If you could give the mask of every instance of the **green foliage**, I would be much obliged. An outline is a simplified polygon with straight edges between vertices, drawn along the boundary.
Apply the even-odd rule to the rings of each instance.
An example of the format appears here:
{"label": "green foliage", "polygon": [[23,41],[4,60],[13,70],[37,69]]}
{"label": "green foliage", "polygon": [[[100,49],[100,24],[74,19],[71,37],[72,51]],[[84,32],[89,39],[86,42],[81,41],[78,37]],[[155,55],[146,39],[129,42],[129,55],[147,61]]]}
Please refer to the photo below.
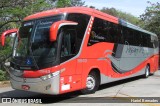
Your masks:
{"label": "green foliage", "polygon": [[[25,17],[31,14],[48,9],[50,9],[52,5],[45,0],[0,0],[1,4],[0,2],[0,34],[4,31],[8,29],[17,28],[19,27],[21,23],[20,23],[23,19]],[[12,50],[12,46],[8,46],[11,45],[11,39],[7,38],[6,40],[5,47],[1,47],[0,45],[0,68],[1,70],[4,66],[4,60],[6,60],[11,54]],[[13,40],[12,41],[13,43]]]}
{"label": "green foliage", "polygon": [[0,0],[1,4],[0,5],[0,32],[1,34],[4,30],[8,29],[13,28],[17,27],[16,28],[20,26],[20,21],[21,23],[22,19],[28,15],[41,11],[46,9],[51,8],[51,4],[50,4],[44,0]]}
{"label": "green foliage", "polygon": [[158,3],[154,3],[148,2],[150,5],[150,6],[146,8],[145,13],[140,16],[141,20],[144,21],[144,27],[145,29],[155,33],[159,36],[159,40],[160,38],[160,3],[156,2]]}
{"label": "green foliage", "polygon": [[56,7],[59,8],[65,7],[69,7],[71,3],[71,1],[69,0],[58,0],[57,5]]}
{"label": "green foliage", "polygon": [[0,70],[0,81],[3,81],[8,80],[8,77],[5,71]]}
{"label": "green foliage", "polygon": [[106,8],[104,7],[101,11],[114,16],[120,18],[129,22],[133,24],[138,25],[140,24],[140,20],[136,17],[132,15],[129,13],[123,12],[114,8]]}
{"label": "green foliage", "polygon": [[6,58],[11,54],[12,50],[12,46],[13,42],[11,45],[12,40],[11,42],[12,39],[9,37],[6,38],[5,46],[4,47],[0,46],[0,61],[3,62],[1,61],[6,59],[4,58]]}
{"label": "green foliage", "polygon": [[8,60],[11,55],[12,51],[13,39],[10,38],[12,37],[7,37],[6,39],[5,46],[4,47],[0,46],[0,69],[5,70],[4,65],[5,61]]}
{"label": "green foliage", "polygon": [[[85,3],[80,0],[0,0],[0,34],[4,31],[10,29],[15,28],[19,28],[21,23],[22,20],[23,22],[23,18],[29,15],[42,11],[53,8],[53,7],[56,3],[57,7],[80,6],[83,6],[84,4]],[[9,56],[11,56],[12,49],[11,40],[13,43],[13,39],[7,38],[6,40],[5,47],[0,46],[0,69],[1,69],[5,70],[4,65],[6,58],[7,60]],[[2,76],[2,80],[4,78],[3,74],[1,71],[0,78],[0,80]]]}
{"label": "green foliage", "polygon": [[85,2],[83,2],[80,0],[0,0],[0,32],[1,33],[5,30],[13,28],[18,28],[20,25],[20,23],[23,19],[25,17],[32,14],[49,9],[53,8],[53,7],[55,3],[57,8],[63,7],[78,6],[83,6]]}
{"label": "green foliage", "polygon": [[83,2],[80,0],[58,0],[56,6],[58,8],[67,7],[80,6],[84,6],[85,2]]}

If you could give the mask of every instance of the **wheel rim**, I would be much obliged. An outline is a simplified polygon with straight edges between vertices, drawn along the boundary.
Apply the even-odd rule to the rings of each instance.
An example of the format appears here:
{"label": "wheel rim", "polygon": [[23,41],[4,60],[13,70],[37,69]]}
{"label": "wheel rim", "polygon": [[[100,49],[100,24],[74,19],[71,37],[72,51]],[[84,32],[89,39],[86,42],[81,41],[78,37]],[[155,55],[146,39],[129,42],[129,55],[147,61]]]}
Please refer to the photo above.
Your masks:
{"label": "wheel rim", "polygon": [[146,77],[150,76],[149,75],[149,67],[147,65],[146,72]]}
{"label": "wheel rim", "polygon": [[93,77],[89,75],[87,78],[86,86],[88,90],[93,90],[95,86],[95,81],[94,77]]}

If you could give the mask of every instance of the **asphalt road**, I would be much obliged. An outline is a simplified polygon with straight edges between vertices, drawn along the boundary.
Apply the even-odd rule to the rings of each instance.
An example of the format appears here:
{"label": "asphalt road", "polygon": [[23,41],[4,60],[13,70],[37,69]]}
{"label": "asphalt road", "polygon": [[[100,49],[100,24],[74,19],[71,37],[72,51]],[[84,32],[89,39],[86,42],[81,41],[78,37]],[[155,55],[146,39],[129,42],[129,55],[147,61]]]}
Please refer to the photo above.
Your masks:
{"label": "asphalt road", "polygon": [[[99,90],[95,93],[93,94],[83,95],[78,91],[56,96],[50,95],[41,94],[30,92],[25,91],[15,90],[10,87],[6,87],[0,88],[0,97],[16,97],[25,98],[23,97],[32,98],[42,98],[43,102],[42,104],[24,104],[27,105],[52,105],[56,105],[58,102],[58,105],[66,106],[66,105],[70,106],[75,105],[84,105],[88,106],[88,103],[94,106],[99,105],[101,106],[106,105],[115,106],[113,105],[124,106],[160,106],[160,71],[157,71],[155,74],[146,79],[141,77],[142,76],[138,77],[127,79],[120,81],[110,83],[103,85],[100,86]],[[118,101],[119,99],[122,100],[123,98],[122,99],[120,98],[117,100],[113,100],[111,99],[115,97],[128,97],[134,98],[135,96],[135,100],[138,97],[158,97],[159,103],[135,103],[137,102],[131,103],[114,103],[116,102],[120,102],[122,101]],[[10,104],[5,104],[1,103],[0,105],[8,106],[12,105]],[[23,104],[11,104],[13,105],[21,105]],[[112,103],[106,103],[108,102],[114,102]],[[127,98],[128,100],[131,98]]]}

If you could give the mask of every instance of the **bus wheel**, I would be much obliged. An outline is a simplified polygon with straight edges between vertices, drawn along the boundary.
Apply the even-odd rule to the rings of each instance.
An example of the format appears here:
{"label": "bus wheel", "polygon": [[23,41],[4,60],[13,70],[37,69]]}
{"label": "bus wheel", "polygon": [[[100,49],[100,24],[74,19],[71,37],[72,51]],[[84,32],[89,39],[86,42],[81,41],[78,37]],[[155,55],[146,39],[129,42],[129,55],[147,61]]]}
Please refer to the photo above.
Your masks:
{"label": "bus wheel", "polygon": [[86,82],[86,88],[80,91],[84,94],[88,94],[95,93],[96,90],[98,90],[100,83],[100,82],[95,72],[91,72],[88,76]]}
{"label": "bus wheel", "polygon": [[149,77],[150,73],[150,69],[149,65],[147,65],[145,71],[144,77],[147,78]]}

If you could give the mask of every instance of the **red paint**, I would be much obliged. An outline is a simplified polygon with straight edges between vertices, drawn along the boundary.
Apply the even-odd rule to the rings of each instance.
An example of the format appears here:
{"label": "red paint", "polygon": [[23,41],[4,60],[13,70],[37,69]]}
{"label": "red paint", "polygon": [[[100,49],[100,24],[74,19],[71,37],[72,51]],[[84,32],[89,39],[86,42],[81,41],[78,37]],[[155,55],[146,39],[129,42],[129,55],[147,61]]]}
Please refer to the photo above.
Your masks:
{"label": "red paint", "polygon": [[118,24],[118,18],[115,17],[108,14],[106,14],[97,10],[85,7],[69,7],[67,8],[61,8],[49,10],[37,13],[29,16],[23,19],[25,20],[25,21],[39,18],[51,16],[60,14],[65,13],[81,13],[90,15],[101,18],[107,20],[109,20],[110,21]]}
{"label": "red paint", "polygon": [[58,30],[61,26],[68,25],[75,25],[79,24],[75,22],[62,20],[62,21],[55,22],[55,23],[51,25],[50,30],[50,41],[55,41],[57,38]]}
{"label": "red paint", "polygon": [[60,67],[59,66],[55,66],[55,67],[48,68],[35,71],[29,70],[24,70],[23,77],[24,78],[38,78],[42,76],[47,75],[49,74],[60,70]]}
{"label": "red paint", "polygon": [[[86,30],[85,36],[81,50],[80,54],[75,58],[61,64],[57,66],[52,67],[40,70],[33,71],[29,70],[25,70],[23,74],[24,79],[25,78],[38,78],[45,75],[58,71],[61,71],[60,76],[60,82],[59,80],[60,85],[59,88],[60,94],[77,90],[82,89],[86,87],[86,79],[90,71],[94,68],[100,69],[100,73],[108,77],[115,78],[122,78],[128,76],[129,76],[138,72],[142,69],[148,64],[150,64],[150,70],[152,73],[159,69],[158,68],[159,54],[154,54],[145,60],[136,67],[129,72],[123,73],[124,74],[114,72],[111,65],[111,62],[108,58],[108,61],[99,61],[98,59],[105,56],[104,52],[107,50],[113,51],[114,45],[114,43],[107,43],[101,42],[103,43],[98,43],[88,47],[87,45],[91,30],[92,26],[94,22],[94,17],[97,17],[114,23],[118,24],[118,18],[109,15],[90,8],[82,7],[71,7],[69,8],[63,8],[50,10],[31,15],[25,18],[24,21],[50,16],[51,16],[64,13],[81,13],[91,15],[91,20],[90,18],[89,26]],[[72,23],[76,24],[77,23],[73,22],[63,20],[63,21],[56,22],[56,23],[51,26],[50,32],[52,36],[50,36],[50,40],[52,41],[56,40],[57,31],[58,31],[60,25],[64,23],[68,24]],[[66,85],[69,84],[70,88],[66,90],[61,89],[63,85]]]}
{"label": "red paint", "polygon": [[[155,72],[158,68],[158,59],[159,55],[158,54],[152,55],[154,56],[149,57],[132,70],[130,72],[122,73],[124,74],[116,73],[112,68],[110,59],[108,62],[104,61],[98,61],[98,58],[103,57],[104,57],[104,51],[107,50],[113,51],[114,44],[112,43],[102,43],[94,44],[94,46],[87,46],[88,41],[93,23],[94,23],[94,17],[97,17],[114,23],[118,24],[118,18],[109,15],[98,11],[96,10],[84,7],[71,7],[69,8],[63,8],[50,10],[42,12],[32,15],[29,16],[24,19],[25,21],[28,20],[44,17],[51,16],[63,13],[81,13],[91,15],[91,20],[90,18],[89,26],[86,30],[84,43],[83,43],[82,47],[82,51],[78,57],[59,65],[59,69],[66,69],[60,75],[60,94],[77,90],[82,89],[86,87],[86,79],[90,71],[94,68],[98,68],[100,71],[100,73],[108,77],[115,78],[122,78],[128,76],[129,76],[138,72],[142,69],[148,64],[150,64],[150,68],[151,72]],[[42,76],[47,74],[49,73],[40,73],[39,70],[37,71],[25,71],[24,73],[24,77],[34,77],[34,78]],[[59,22],[58,22],[52,26],[50,31],[53,35],[57,35],[57,33],[58,29],[61,23],[66,23],[68,21],[61,21]],[[71,87],[67,90],[62,90],[62,86],[69,84],[70,86]],[[51,36],[50,38],[51,40],[55,40],[57,36]],[[56,71],[55,67],[51,67],[52,70]],[[72,81],[70,83],[70,77],[72,77]],[[57,30],[57,31],[53,32],[53,30]]]}
{"label": "red paint", "polygon": [[10,29],[12,30],[8,30],[2,33],[1,38],[1,45],[4,46],[5,44],[5,37],[10,34],[13,33],[15,33],[19,30],[17,29]]}

